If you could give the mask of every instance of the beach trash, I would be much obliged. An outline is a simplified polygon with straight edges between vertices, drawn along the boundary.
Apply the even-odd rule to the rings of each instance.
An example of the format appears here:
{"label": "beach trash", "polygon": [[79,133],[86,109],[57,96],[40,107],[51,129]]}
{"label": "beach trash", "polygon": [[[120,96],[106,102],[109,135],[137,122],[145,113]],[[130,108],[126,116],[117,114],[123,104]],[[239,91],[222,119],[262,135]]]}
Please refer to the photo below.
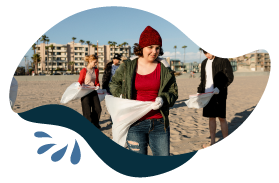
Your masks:
{"label": "beach trash", "polygon": [[65,104],[69,102],[70,101],[76,100],[81,98],[94,91],[94,90],[98,90],[100,88],[97,86],[88,86],[84,85],[82,86],[78,83],[80,82],[74,82],[68,87],[62,96],[60,103]]}
{"label": "beach trash", "polygon": [[17,81],[13,76],[12,81],[10,87],[10,91],[9,95],[10,105],[12,109],[14,105],[16,100],[17,95],[18,85]]}
{"label": "beach trash", "polygon": [[107,90],[105,89],[98,89],[97,91],[100,102],[104,100],[106,95],[108,95]]}
{"label": "beach trash", "polygon": [[218,94],[219,93],[219,89],[217,88],[215,88],[214,91],[206,93],[197,94],[193,95],[189,95],[189,100],[185,101],[186,104],[188,108],[203,108],[207,105],[214,94]]}
{"label": "beach trash", "polygon": [[128,131],[130,126],[150,111],[152,110],[152,104],[155,102],[147,102],[134,100],[124,99],[112,96],[113,95],[106,95],[105,98],[106,105],[107,109],[111,116],[113,123],[112,127],[112,131],[113,141],[120,145],[124,147],[127,147],[126,140]]}

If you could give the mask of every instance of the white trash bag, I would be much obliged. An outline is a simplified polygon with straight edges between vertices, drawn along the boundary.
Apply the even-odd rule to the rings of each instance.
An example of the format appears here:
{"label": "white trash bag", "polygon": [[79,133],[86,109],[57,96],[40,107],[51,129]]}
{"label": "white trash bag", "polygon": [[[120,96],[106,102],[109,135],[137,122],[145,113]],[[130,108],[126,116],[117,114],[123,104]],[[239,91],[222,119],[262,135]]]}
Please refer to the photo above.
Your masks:
{"label": "white trash bag", "polygon": [[113,95],[106,95],[105,100],[107,109],[111,116],[113,123],[112,127],[112,131],[113,141],[124,147],[127,147],[126,140],[129,128],[133,123],[137,121],[142,117],[152,110],[152,104],[154,104],[154,102],[146,102],[134,100],[124,99],[112,96]]}
{"label": "white trash bag", "polygon": [[13,77],[10,87],[10,91],[9,95],[10,105],[12,109],[14,105],[16,100],[17,95],[18,85],[17,80]]}
{"label": "white trash bag", "polygon": [[97,91],[100,102],[104,100],[106,95],[108,95],[107,90],[105,89],[101,89],[97,90]]}
{"label": "white trash bag", "polygon": [[194,95],[190,95],[189,98],[189,100],[185,101],[186,104],[188,108],[203,108],[207,105],[214,94],[218,94],[219,93],[219,89],[216,87],[213,92],[203,93]]}
{"label": "white trash bag", "polygon": [[60,103],[65,104],[69,102],[70,101],[76,100],[81,98],[94,91],[94,90],[98,90],[100,88],[97,86],[87,86],[85,85],[81,86],[79,82],[74,82],[67,88],[62,97]]}

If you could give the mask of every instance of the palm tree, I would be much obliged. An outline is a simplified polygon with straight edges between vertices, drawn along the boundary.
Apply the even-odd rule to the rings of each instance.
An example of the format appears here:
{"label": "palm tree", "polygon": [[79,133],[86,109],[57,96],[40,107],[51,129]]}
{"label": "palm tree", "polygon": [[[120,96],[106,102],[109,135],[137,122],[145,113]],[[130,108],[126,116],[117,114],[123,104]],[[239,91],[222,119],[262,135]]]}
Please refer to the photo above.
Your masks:
{"label": "palm tree", "polygon": [[127,47],[125,46],[129,44],[127,42],[123,42],[122,44],[124,47],[125,54],[126,52],[125,47]]}
{"label": "palm tree", "polygon": [[123,45],[122,44],[118,44],[119,49],[119,53],[120,53],[120,49]]}
{"label": "palm tree", "polygon": [[174,46],[175,52],[175,60],[176,58],[176,50],[177,46],[176,45]]}
{"label": "palm tree", "polygon": [[96,48],[98,46],[93,44],[92,43],[92,47]]}
{"label": "palm tree", "polygon": [[52,43],[49,47],[50,47],[52,51],[51,54],[52,57],[51,62],[52,69],[51,74],[53,74],[53,53],[54,47]]}
{"label": "palm tree", "polygon": [[117,44],[117,42],[113,42],[112,41],[111,46],[113,46],[114,50],[114,55],[115,53],[115,47]]}
{"label": "palm tree", "polygon": [[88,44],[88,55],[90,55],[90,44],[93,44],[89,41],[86,41],[86,44]]}
{"label": "palm tree", "polygon": [[[47,60],[48,62],[49,49],[48,42],[49,44],[50,39],[46,39],[47,45],[45,48],[46,48],[47,52]],[[47,70],[48,72],[50,71],[48,70]],[[42,69],[42,71],[43,71],[43,70]]]}
{"label": "palm tree", "polygon": [[39,40],[40,42],[41,36],[37,41],[37,46],[38,44]]}
{"label": "palm tree", "polygon": [[78,41],[83,45],[85,41],[83,40]]}
{"label": "palm tree", "polygon": [[73,62],[69,62],[69,64],[71,67],[71,74],[73,74],[73,67],[75,63],[76,62],[71,61]]}
{"label": "palm tree", "polygon": [[74,41],[77,39],[74,37],[72,37],[73,43],[73,63],[74,61],[74,54],[75,56],[74,49],[75,51],[74,46]]}
{"label": "palm tree", "polygon": [[44,44],[47,40],[48,38],[46,35],[42,35],[41,40]]}
{"label": "palm tree", "polygon": [[40,58],[39,54],[35,53],[34,52],[33,57],[30,58],[32,59],[35,66],[35,72],[37,75],[38,71],[38,62],[40,62]]}
{"label": "palm tree", "polygon": [[[34,50],[34,52],[32,59],[38,58],[36,57],[33,56],[37,53],[36,52],[36,45],[35,42],[32,46],[32,50]],[[33,61],[34,61],[34,60],[33,59]]]}
{"label": "palm tree", "polygon": [[185,45],[181,47],[184,49],[184,64],[185,62],[185,49],[188,47]]}
{"label": "palm tree", "polygon": [[47,73],[49,73],[49,61],[48,63],[49,59],[49,46],[44,47],[46,48],[47,52]]}

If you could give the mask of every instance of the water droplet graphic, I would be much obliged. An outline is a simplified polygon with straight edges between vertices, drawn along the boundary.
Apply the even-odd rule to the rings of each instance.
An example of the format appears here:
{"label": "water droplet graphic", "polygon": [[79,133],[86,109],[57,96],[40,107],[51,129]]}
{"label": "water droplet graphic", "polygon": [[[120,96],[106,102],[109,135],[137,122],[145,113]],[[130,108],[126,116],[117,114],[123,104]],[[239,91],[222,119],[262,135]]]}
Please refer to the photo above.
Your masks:
{"label": "water droplet graphic", "polygon": [[44,132],[41,131],[35,132],[35,135],[34,133],[35,137],[42,138],[42,137],[53,138],[51,136]]}
{"label": "water droplet graphic", "polygon": [[55,162],[59,161],[64,155],[67,149],[68,144],[63,148],[61,149],[56,152],[51,156],[51,160]]}
{"label": "water droplet graphic", "polygon": [[74,148],[71,155],[71,163],[74,164],[78,164],[80,160],[81,156],[81,154],[79,146],[76,140],[75,139],[75,143]]}
{"label": "water droplet graphic", "polygon": [[47,144],[42,146],[38,149],[37,153],[39,154],[42,154],[49,150],[52,146],[57,145],[55,144]]}

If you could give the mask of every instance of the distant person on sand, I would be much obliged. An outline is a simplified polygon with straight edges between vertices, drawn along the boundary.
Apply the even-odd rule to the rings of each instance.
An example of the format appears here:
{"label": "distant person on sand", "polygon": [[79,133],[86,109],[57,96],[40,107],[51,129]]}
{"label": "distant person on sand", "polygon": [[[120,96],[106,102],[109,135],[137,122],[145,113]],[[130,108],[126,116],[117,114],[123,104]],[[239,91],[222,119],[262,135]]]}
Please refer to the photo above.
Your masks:
{"label": "distant person on sand", "polygon": [[220,58],[213,55],[203,50],[203,52],[207,58],[202,62],[201,67],[201,80],[200,84],[198,88],[198,93],[203,93],[212,92],[216,86],[219,90],[219,94],[214,94],[209,103],[203,108],[203,116],[209,118],[209,126],[211,142],[210,144],[204,144],[203,147],[204,148],[214,144],[215,143],[216,123],[216,118],[218,117],[221,127],[222,134],[224,138],[228,136],[228,125],[226,119],[226,102],[228,91],[228,86],[232,83],[234,78],[233,71],[232,67],[228,59],[224,58]]}
{"label": "distant person on sand", "polygon": [[194,75],[194,71],[191,71],[190,74],[190,78],[194,78],[195,76]]}
{"label": "distant person on sand", "polygon": [[[97,91],[95,89],[94,91],[81,98],[81,101],[83,116],[96,126],[99,130],[101,128],[99,124],[100,117],[102,109],[100,103]],[[84,61],[88,63],[86,67],[81,70],[78,82],[82,85],[85,84],[85,85],[94,86],[100,86],[98,76],[99,78],[99,71],[97,67],[96,69],[97,62],[98,64],[98,59],[96,55],[91,55],[89,56],[85,56],[85,57]]]}

